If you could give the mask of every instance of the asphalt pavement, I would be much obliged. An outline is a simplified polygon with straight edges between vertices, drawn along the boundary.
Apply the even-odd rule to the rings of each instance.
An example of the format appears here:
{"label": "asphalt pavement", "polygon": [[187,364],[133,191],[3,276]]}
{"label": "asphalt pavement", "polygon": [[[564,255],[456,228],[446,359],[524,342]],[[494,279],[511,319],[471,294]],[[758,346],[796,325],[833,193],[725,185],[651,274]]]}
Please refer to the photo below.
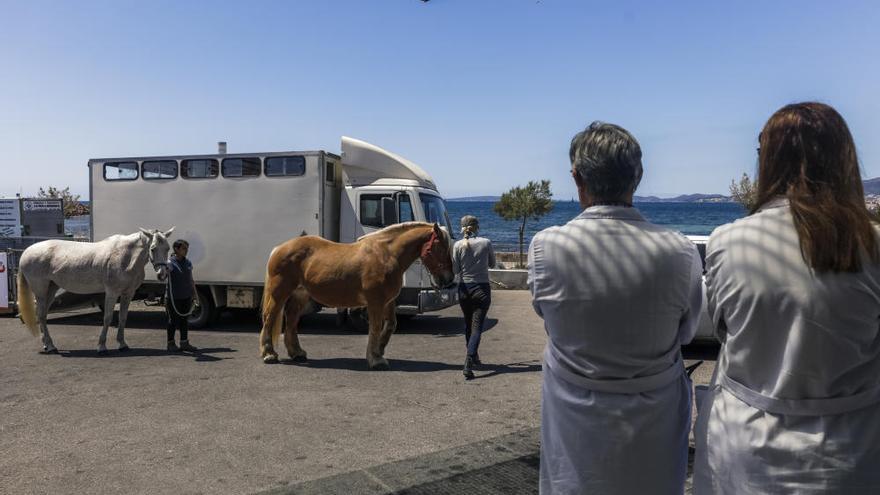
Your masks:
{"label": "asphalt pavement", "polygon": [[[109,333],[107,357],[96,354],[101,315],[94,309],[53,315],[49,328],[61,355],[38,355],[40,347],[16,318],[0,318],[0,493],[188,493],[410,493],[537,494],[541,359],[545,337],[541,321],[532,311],[526,291],[495,291],[480,354],[484,364],[473,381],[465,381],[460,371],[464,356],[463,324],[457,307],[402,322],[386,351],[392,371],[368,372],[365,359],[366,335],[335,327],[333,313],[316,314],[302,321],[301,342],[311,358],[305,363],[262,364],[258,350],[259,322],[254,311],[227,312],[211,330],[190,331],[190,339],[201,351],[188,354],[166,354],[163,311],[137,304],[130,313],[125,337],[132,350],[124,354],[115,350],[115,329]],[[687,360],[707,359],[694,376],[695,383],[708,383],[717,350],[716,346],[686,347]]]}

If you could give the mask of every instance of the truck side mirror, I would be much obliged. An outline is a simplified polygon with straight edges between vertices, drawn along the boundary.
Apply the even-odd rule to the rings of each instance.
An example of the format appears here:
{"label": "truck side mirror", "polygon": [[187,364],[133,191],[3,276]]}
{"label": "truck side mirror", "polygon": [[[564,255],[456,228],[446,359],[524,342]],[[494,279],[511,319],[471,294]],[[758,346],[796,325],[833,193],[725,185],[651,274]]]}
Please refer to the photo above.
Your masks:
{"label": "truck side mirror", "polygon": [[383,226],[389,226],[400,222],[396,206],[395,199],[392,197],[381,197],[381,217]]}

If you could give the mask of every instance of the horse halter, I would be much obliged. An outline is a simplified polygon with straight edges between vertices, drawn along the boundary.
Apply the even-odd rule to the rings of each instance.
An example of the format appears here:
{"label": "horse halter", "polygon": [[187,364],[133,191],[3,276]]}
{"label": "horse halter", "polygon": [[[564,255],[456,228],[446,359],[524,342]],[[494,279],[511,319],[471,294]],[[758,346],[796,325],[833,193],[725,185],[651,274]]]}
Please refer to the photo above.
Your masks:
{"label": "horse halter", "polygon": [[168,264],[165,260],[156,262],[153,257],[153,244],[151,238],[151,242],[148,248],[148,258],[153,267],[155,272],[159,272],[160,267],[166,267],[167,269]]}
{"label": "horse halter", "polygon": [[425,267],[432,273],[437,273],[444,269],[448,268],[451,269],[451,261],[443,259],[437,260],[433,253],[435,240],[437,242],[438,237],[436,232],[432,232],[431,236],[427,242],[421,247],[420,258]]}

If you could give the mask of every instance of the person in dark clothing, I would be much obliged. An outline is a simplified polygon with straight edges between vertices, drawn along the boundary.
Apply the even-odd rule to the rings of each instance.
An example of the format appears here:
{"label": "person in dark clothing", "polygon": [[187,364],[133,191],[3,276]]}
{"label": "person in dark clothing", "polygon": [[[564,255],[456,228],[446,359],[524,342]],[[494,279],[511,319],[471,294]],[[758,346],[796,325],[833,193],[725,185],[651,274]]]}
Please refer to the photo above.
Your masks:
{"label": "person in dark clothing", "polygon": [[[195,351],[198,349],[188,342],[188,324],[187,317],[192,313],[193,305],[193,299],[197,294],[192,272],[192,264],[186,257],[189,245],[187,241],[180,239],[173,243],[174,254],[170,256],[168,264],[168,282],[166,286],[166,312],[168,316],[167,337],[167,348],[168,352]],[[175,330],[179,330],[180,336],[180,346],[175,344]]]}
{"label": "person in dark clothing", "polygon": [[488,269],[495,266],[495,257],[491,242],[485,238],[476,236],[479,230],[479,220],[470,214],[461,218],[461,231],[464,238],[456,242],[453,249],[453,270],[459,277],[459,302],[464,316],[467,353],[462,374],[469,380],[474,378],[472,366],[481,364],[478,352],[486,316],[491,303],[491,293]]}

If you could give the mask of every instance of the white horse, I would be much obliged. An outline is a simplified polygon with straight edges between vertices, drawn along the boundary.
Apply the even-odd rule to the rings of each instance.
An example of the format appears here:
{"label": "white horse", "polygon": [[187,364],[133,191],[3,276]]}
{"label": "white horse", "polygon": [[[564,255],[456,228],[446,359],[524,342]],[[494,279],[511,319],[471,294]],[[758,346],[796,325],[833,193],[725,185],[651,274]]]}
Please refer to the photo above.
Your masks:
{"label": "white horse", "polygon": [[38,336],[38,324],[42,333],[43,353],[58,354],[48,331],[47,324],[48,311],[59,288],[78,294],[105,293],[103,326],[99,339],[98,351],[101,355],[107,352],[106,339],[117,299],[120,304],[117,337],[120,352],[130,349],[124,340],[124,330],[129,304],[136,290],[145,278],[144,268],[147,262],[151,262],[159,280],[164,281],[167,276],[167,262],[169,249],[168,238],[173,231],[173,227],[166,232],[142,229],[138,232],[128,235],[114,235],[96,243],[88,243],[60,240],[48,240],[37,243],[25,249],[20,259],[17,279],[19,311],[22,319],[34,336]]}

